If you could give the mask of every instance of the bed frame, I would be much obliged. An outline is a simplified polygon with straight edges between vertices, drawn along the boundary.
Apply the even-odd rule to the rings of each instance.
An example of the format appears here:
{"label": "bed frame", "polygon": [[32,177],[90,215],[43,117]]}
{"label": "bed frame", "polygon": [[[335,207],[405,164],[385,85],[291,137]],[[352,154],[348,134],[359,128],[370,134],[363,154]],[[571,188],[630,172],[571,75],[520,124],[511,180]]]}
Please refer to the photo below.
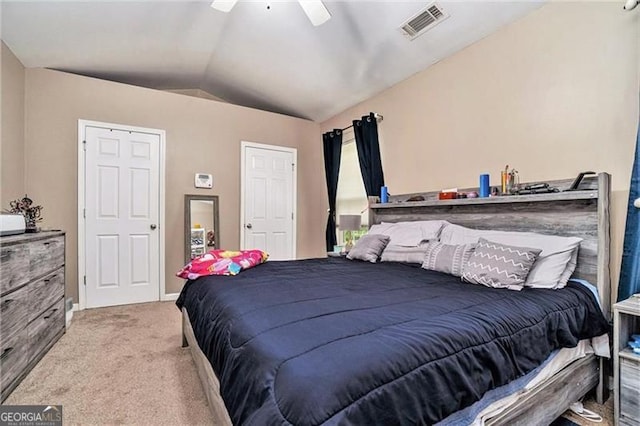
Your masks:
{"label": "bed frame", "polygon": [[[606,318],[610,319],[610,292],[609,247],[610,241],[609,216],[610,174],[601,173],[596,177],[585,178],[577,191],[562,192],[572,184],[573,179],[547,181],[550,185],[559,188],[561,192],[545,194],[450,200],[437,200],[438,191],[391,196],[388,204],[370,203],[370,224],[390,222],[441,219],[471,228],[513,231],[524,231],[583,238],[580,248],[577,267],[573,277],[585,279],[597,286]],[[516,403],[488,421],[487,425],[515,425],[548,424],[567,410],[570,404],[595,388],[597,401],[602,404],[607,396],[608,363],[602,359],[590,355],[574,362],[549,379],[523,394]],[[232,424],[219,392],[219,382],[209,362],[197,344],[186,309],[182,309],[183,347],[189,346],[216,425],[228,425]],[[425,200],[409,202],[405,200],[418,195],[422,196]]]}

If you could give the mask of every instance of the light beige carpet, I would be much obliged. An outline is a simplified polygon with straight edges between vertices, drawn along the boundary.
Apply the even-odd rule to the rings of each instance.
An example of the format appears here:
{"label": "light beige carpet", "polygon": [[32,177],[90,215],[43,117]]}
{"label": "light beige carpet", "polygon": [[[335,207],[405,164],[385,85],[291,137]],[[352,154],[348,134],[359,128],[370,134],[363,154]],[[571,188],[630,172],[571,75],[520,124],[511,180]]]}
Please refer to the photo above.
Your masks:
{"label": "light beige carpet", "polygon": [[[9,404],[63,404],[64,424],[101,425],[127,424],[132,425],[199,425],[211,423],[208,406],[188,348],[181,348],[181,320],[180,313],[173,302],[152,303],[86,310],[75,314],[66,334],[60,339],[4,403]],[[602,425],[613,425],[611,403],[601,406],[589,400],[585,406],[604,415],[606,421]],[[572,415],[565,416],[580,425],[594,424]]]}
{"label": "light beige carpet", "polygon": [[104,425],[121,424],[144,425],[197,425],[211,423],[208,407],[188,348],[181,348],[181,319],[179,311],[173,302],[156,302],[75,312],[71,324],[66,333],[53,347],[4,403],[9,404],[63,404],[63,424]]}

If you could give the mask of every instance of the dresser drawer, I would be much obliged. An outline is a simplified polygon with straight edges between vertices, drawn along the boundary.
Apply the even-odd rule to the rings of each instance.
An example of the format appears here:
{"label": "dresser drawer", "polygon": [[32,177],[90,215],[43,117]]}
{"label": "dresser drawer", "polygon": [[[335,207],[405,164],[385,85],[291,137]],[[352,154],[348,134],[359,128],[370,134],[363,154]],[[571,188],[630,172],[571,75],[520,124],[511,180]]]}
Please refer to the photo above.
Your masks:
{"label": "dresser drawer", "polygon": [[31,304],[29,312],[29,321],[36,319],[44,310],[53,304],[58,300],[64,297],[65,283],[64,267],[61,267],[53,273],[44,277],[28,286],[30,294],[29,298]]}
{"label": "dresser drawer", "polygon": [[29,361],[29,345],[27,328],[23,327],[19,333],[8,339],[3,339],[0,343],[0,383],[2,387],[2,400],[6,395],[5,390],[13,389],[12,383],[23,372]]}
{"label": "dresser drawer", "polygon": [[30,279],[29,262],[29,254],[28,247],[24,244],[15,244],[17,245],[0,246],[0,294],[3,294],[25,283]]}
{"label": "dresser drawer", "polygon": [[19,331],[26,328],[29,318],[29,313],[30,301],[29,290],[30,286],[27,285],[0,298],[0,341],[10,338]]}
{"label": "dresser drawer", "polygon": [[620,358],[620,418],[629,421],[640,422],[640,360],[636,362],[625,358]]}
{"label": "dresser drawer", "polygon": [[29,255],[30,278],[33,279],[41,276],[47,273],[57,269],[64,264],[64,236],[59,236],[28,243]]}
{"label": "dresser drawer", "polygon": [[64,301],[61,299],[30,323],[28,329],[29,333],[30,359],[34,359],[39,358],[41,353],[47,348],[57,334],[64,330],[65,322]]}

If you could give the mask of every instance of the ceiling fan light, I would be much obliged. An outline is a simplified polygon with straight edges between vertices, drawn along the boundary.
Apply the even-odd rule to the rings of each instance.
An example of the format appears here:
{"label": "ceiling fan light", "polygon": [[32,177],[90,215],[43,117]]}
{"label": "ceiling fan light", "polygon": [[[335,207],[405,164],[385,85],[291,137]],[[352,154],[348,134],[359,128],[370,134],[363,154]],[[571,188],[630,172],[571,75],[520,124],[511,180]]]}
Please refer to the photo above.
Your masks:
{"label": "ceiling fan light", "polygon": [[640,0],[627,0],[623,8],[623,9],[628,11],[633,9],[640,4]]}
{"label": "ceiling fan light", "polygon": [[235,5],[237,2],[237,0],[213,0],[213,1],[210,6],[215,9],[226,13],[231,11],[231,10]]}
{"label": "ceiling fan light", "polygon": [[300,5],[311,22],[314,26],[318,26],[322,24],[331,18],[330,14],[324,5],[321,0],[299,0]]}

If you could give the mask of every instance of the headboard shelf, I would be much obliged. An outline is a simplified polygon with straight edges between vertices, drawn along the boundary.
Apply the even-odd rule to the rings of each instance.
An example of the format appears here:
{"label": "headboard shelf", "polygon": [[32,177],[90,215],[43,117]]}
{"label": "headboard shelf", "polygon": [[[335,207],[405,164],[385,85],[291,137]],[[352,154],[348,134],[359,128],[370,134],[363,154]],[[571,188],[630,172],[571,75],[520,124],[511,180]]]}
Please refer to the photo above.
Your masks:
{"label": "headboard shelf", "polygon": [[[429,199],[425,195],[425,201],[397,201],[386,203],[375,203],[370,206],[373,209],[402,208],[405,207],[424,207],[447,206],[469,205],[490,204],[525,203],[533,202],[583,200],[598,199],[598,192],[590,190],[575,191],[543,194],[525,195],[500,196],[481,198],[467,198],[448,200]],[[427,194],[436,194],[436,198],[438,193],[424,193]]]}

